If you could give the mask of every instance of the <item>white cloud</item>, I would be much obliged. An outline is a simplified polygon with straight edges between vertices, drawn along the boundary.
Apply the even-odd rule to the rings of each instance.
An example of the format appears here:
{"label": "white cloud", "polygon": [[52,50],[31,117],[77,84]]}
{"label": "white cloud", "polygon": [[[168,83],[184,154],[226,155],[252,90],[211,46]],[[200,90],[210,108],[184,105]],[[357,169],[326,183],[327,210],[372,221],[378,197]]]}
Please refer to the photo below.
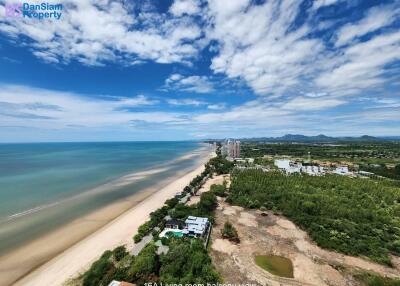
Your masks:
{"label": "white cloud", "polygon": [[257,94],[265,94],[272,93],[279,94],[300,83],[300,78],[306,76],[313,71],[312,66],[323,47],[318,40],[307,38],[311,28],[306,25],[293,29],[292,25],[299,12],[300,1],[268,1],[261,5],[250,6],[250,1],[235,1],[235,6],[216,0],[211,0],[209,4],[209,15],[213,21],[213,28],[208,32],[208,37],[219,42],[220,48],[219,54],[213,58],[211,68],[218,73],[223,73],[232,78],[243,78]]}
{"label": "white cloud", "polygon": [[[81,128],[93,128],[114,127],[119,128],[129,126],[131,122],[139,120],[154,123],[164,123],[174,121],[182,121],[181,114],[149,111],[143,110],[143,106],[155,105],[159,101],[153,100],[142,95],[131,97],[115,97],[105,96],[94,98],[72,93],[47,90],[21,86],[2,85],[0,89],[0,118],[1,126],[18,126],[57,129],[67,128],[70,126],[84,126]],[[132,107],[140,111],[129,111]]]}
{"label": "white cloud", "polygon": [[199,106],[208,104],[206,102],[194,99],[168,99],[167,102],[168,104],[178,106],[194,106],[198,107]]}
{"label": "white cloud", "polygon": [[[10,18],[3,18],[0,22],[0,31],[19,41],[20,44],[25,44],[32,47],[34,55],[48,62],[68,62],[74,59],[86,65],[98,65],[108,61],[119,61],[152,60],[159,63],[186,62],[196,56],[199,50],[196,43],[197,39],[201,37],[201,29],[193,20],[187,17],[179,19],[170,17],[166,15],[148,11],[141,11],[135,14],[129,4],[114,1],[68,0],[62,3],[64,7],[63,14],[60,20],[44,20],[38,21],[25,18],[14,19]],[[0,6],[3,10],[4,1],[0,1]],[[26,40],[22,36],[27,36],[31,40]],[[138,2],[136,9],[141,8]]]}
{"label": "white cloud", "polygon": [[322,7],[330,6],[339,2],[344,1],[342,0],[314,0],[313,4],[312,9],[316,10]]}
{"label": "white cloud", "polygon": [[211,104],[207,106],[208,109],[213,110],[221,110],[226,108],[226,105],[222,103],[217,103],[219,104]]}
{"label": "white cloud", "polygon": [[169,11],[175,16],[181,16],[185,14],[188,15],[196,14],[200,12],[200,6],[199,8],[200,2],[197,0],[175,0],[173,4],[171,6]]}
{"label": "white cloud", "polygon": [[289,101],[282,106],[283,109],[296,110],[304,111],[311,110],[321,110],[338,106],[346,103],[346,101],[340,99],[328,98],[311,98],[301,97],[297,97]]}
{"label": "white cloud", "polygon": [[385,73],[390,72],[390,69],[386,69],[387,65],[400,59],[400,32],[391,32],[393,33],[382,34],[364,42],[357,43],[347,48],[337,56],[327,61],[333,66],[323,72],[315,79],[316,84],[320,87],[334,94],[341,95],[352,94],[356,94],[363,90],[367,90],[373,88],[377,88],[386,82]]}
{"label": "white cloud", "polygon": [[347,44],[356,38],[377,30],[390,24],[394,21],[399,13],[399,9],[390,5],[382,6],[374,7],[370,9],[365,17],[356,23],[350,23],[344,26],[338,31],[337,36],[336,46],[339,46]]}
{"label": "white cloud", "polygon": [[188,76],[186,77],[180,74],[171,74],[165,81],[163,89],[168,90],[176,90],[189,92],[202,93],[209,93],[214,91],[214,85],[207,76]]}

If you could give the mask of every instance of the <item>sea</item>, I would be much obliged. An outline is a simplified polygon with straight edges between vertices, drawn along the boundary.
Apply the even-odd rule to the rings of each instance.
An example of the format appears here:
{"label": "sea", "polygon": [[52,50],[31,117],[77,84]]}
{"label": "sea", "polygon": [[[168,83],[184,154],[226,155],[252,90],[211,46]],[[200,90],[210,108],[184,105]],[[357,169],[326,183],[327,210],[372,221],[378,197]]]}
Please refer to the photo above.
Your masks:
{"label": "sea", "polygon": [[204,159],[204,154],[209,151],[209,147],[203,143],[191,142],[103,142],[99,143],[43,143],[21,144],[0,144],[0,255],[12,250],[76,219],[148,188],[158,182],[171,178],[177,174],[188,172],[196,168],[200,160]]}

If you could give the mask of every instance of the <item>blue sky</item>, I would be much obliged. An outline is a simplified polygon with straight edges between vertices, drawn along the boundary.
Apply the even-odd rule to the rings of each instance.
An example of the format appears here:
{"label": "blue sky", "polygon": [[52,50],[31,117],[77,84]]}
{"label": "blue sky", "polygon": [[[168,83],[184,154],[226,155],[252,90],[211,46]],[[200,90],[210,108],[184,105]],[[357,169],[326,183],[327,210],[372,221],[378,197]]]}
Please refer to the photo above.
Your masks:
{"label": "blue sky", "polygon": [[[5,17],[5,1],[0,0],[0,142],[152,140],[185,140],[210,138],[274,136],[290,133],[338,135],[400,135],[400,1],[360,1],[326,0],[304,1],[219,0],[97,1],[47,1],[64,6],[61,20]],[[34,5],[42,1],[28,1]]]}

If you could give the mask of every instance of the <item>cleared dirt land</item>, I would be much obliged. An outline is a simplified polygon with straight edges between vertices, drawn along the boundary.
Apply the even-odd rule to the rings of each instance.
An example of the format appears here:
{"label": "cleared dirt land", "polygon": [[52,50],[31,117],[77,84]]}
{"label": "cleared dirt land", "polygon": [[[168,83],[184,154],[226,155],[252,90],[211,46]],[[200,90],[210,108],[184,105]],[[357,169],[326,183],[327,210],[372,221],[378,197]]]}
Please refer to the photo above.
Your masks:
{"label": "cleared dirt land", "polygon": [[[212,235],[211,255],[215,266],[222,275],[225,283],[254,283],[260,285],[298,285],[331,286],[360,285],[348,274],[353,271],[362,270],[373,271],[383,276],[394,277],[400,277],[400,261],[399,257],[393,257],[395,268],[386,267],[360,258],[352,257],[321,249],[310,240],[307,234],[283,216],[275,215],[271,212],[263,212],[256,210],[245,210],[240,207],[229,205],[220,198]],[[289,258],[293,262],[294,278],[284,278],[275,276],[257,266],[254,259],[258,255],[277,255]],[[241,241],[238,245],[221,238],[221,228],[226,221],[230,221],[237,230]]]}

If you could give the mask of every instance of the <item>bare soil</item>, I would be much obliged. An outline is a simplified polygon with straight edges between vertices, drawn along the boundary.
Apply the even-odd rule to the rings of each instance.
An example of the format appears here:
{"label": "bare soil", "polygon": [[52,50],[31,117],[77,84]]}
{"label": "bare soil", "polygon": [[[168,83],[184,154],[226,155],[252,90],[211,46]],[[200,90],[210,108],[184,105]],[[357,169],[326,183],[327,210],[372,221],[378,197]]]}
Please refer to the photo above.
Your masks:
{"label": "bare soil", "polygon": [[[220,199],[212,234],[211,255],[215,266],[222,275],[225,283],[254,283],[260,285],[297,285],[330,286],[356,286],[360,285],[348,274],[354,271],[365,270],[375,272],[383,276],[394,277],[400,277],[400,257],[393,257],[394,269],[357,257],[353,257],[322,249],[313,243],[306,233],[285,217],[276,215],[271,212],[263,212],[256,210],[246,210],[240,207],[230,205]],[[292,260],[294,271],[294,278],[284,278],[273,275],[259,267],[255,263],[255,255],[277,255],[286,257]],[[226,221],[230,221],[237,230],[241,241],[238,245],[221,238],[221,228]]]}

